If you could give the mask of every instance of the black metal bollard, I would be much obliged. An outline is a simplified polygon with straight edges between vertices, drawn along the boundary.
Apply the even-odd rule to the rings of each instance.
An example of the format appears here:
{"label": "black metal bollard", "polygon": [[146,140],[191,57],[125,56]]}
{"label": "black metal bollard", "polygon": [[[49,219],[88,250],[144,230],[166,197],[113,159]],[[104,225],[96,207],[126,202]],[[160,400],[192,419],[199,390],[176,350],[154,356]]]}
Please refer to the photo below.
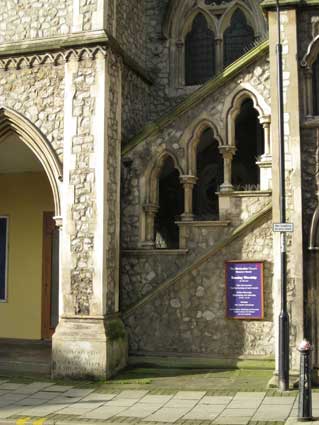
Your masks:
{"label": "black metal bollard", "polygon": [[298,415],[298,421],[309,421],[313,420],[312,413],[312,401],[311,378],[311,355],[312,347],[309,341],[303,340],[300,345],[298,349],[301,355],[300,362],[299,392]]}

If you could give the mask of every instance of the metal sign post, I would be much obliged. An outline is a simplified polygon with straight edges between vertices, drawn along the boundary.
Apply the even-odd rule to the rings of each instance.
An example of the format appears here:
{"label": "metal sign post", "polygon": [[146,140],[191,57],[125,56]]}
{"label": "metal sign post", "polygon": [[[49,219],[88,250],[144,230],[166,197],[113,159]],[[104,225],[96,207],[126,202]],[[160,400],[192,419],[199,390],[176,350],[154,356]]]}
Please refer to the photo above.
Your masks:
{"label": "metal sign post", "polygon": [[[286,231],[280,231],[281,261],[281,309],[279,317],[279,389],[286,392],[289,388],[289,316],[287,310],[287,264],[286,241]],[[278,42],[276,48],[277,57],[278,99],[278,140],[280,148],[279,160],[280,188],[280,220],[282,224],[286,223],[285,188],[285,163],[284,118],[283,95],[283,80],[282,57],[281,31],[280,26],[280,15],[279,0],[276,0],[277,23],[278,35]]]}

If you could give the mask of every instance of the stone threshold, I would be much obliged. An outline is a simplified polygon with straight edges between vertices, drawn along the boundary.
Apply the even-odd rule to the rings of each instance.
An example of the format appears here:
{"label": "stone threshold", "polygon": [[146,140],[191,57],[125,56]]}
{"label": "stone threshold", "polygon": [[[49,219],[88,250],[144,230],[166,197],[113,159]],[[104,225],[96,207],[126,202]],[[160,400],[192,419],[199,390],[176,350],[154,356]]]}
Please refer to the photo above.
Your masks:
{"label": "stone threshold", "polygon": [[241,198],[248,197],[269,197],[272,195],[272,191],[271,190],[263,191],[265,190],[256,191],[237,191],[221,192],[217,192],[218,196],[225,197],[237,197]]}
{"label": "stone threshold", "polygon": [[175,223],[180,226],[180,225],[184,225],[196,227],[226,227],[230,225],[231,223],[231,221],[199,221],[193,220],[195,221],[176,221]]}
{"label": "stone threshold", "polygon": [[184,255],[188,253],[190,251],[187,249],[166,249],[162,248],[164,249],[129,249],[121,250],[121,253],[125,255],[145,256],[157,254],[155,255]]}

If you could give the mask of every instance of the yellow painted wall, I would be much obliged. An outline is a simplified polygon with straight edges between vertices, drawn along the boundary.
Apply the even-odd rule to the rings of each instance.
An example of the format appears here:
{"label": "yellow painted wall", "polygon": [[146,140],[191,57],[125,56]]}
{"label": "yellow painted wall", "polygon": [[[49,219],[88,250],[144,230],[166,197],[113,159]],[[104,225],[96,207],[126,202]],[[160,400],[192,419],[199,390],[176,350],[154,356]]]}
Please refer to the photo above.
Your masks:
{"label": "yellow painted wall", "polygon": [[0,338],[41,339],[42,254],[43,232],[43,211],[54,211],[52,192],[47,178],[44,173],[24,173],[22,174],[0,174],[0,215],[9,216],[9,241],[7,303],[0,303]]}

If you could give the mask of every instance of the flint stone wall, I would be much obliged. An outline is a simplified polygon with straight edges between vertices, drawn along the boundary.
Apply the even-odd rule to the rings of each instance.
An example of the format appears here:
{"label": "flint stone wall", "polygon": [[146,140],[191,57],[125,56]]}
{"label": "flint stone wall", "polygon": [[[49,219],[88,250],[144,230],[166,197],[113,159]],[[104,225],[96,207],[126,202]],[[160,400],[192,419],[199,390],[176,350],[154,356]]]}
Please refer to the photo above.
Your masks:
{"label": "flint stone wall", "polygon": [[9,108],[19,113],[31,121],[45,136],[61,160],[63,155],[64,123],[64,65],[55,66],[52,64],[48,64],[31,68],[25,66],[18,70],[14,66],[6,70],[0,67],[0,107],[4,107]]}
{"label": "flint stone wall", "polygon": [[87,59],[80,62],[77,71],[73,76],[73,88],[74,92],[73,101],[73,116],[76,117],[76,134],[73,138],[72,147],[72,151],[75,161],[74,168],[70,173],[70,183],[73,187],[74,191],[74,202],[72,208],[72,217],[74,224],[74,231],[71,235],[71,251],[72,255],[71,276],[71,291],[74,301],[74,314],[90,315],[90,301],[93,291],[93,282],[94,268],[93,264],[94,246],[94,221],[96,212],[95,193],[95,171],[90,165],[90,157],[94,152],[94,137],[92,133],[92,125],[91,118],[95,110],[95,100],[91,93],[91,86],[95,83],[96,73],[95,62]]}
{"label": "flint stone wall", "polygon": [[[64,34],[71,33],[73,0],[41,0],[0,0],[0,43],[18,41],[22,40],[49,37]],[[90,0],[80,0],[85,4]]]}
{"label": "flint stone wall", "polygon": [[[211,257],[202,265],[157,294],[155,298],[128,314],[125,320],[129,336],[130,353],[167,353],[220,356],[232,354],[232,356],[247,355],[274,355],[272,280],[272,233],[271,222],[268,218],[263,224],[256,226],[229,246],[225,248],[215,256]],[[242,258],[249,260],[265,260],[264,291],[265,320],[261,321],[241,321],[225,319],[225,288],[224,261]]]}
{"label": "flint stone wall", "polygon": [[144,80],[126,66],[123,66],[122,89],[123,96],[122,106],[123,104],[122,127],[122,143],[126,142],[135,136],[145,125],[148,119],[149,115],[148,109],[150,100],[150,87]]}
{"label": "flint stone wall", "polygon": [[146,53],[146,36],[145,27],[146,23],[145,10],[145,0],[135,0],[133,4],[131,0],[117,0],[116,7],[116,39],[124,50],[136,61],[142,66],[145,67]]}

